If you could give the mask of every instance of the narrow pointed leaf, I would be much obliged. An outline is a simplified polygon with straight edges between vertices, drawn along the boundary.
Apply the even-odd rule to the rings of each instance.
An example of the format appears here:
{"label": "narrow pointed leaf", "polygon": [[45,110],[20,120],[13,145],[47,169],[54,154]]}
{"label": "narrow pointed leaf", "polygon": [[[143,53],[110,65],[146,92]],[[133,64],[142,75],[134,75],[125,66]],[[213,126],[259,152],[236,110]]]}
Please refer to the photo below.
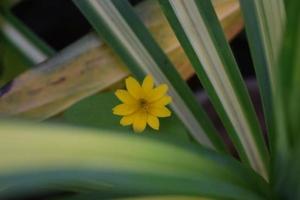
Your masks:
{"label": "narrow pointed leaf", "polygon": [[[14,116],[39,120],[48,118],[61,112],[76,102],[85,97],[115,86],[130,74],[124,64],[110,48],[95,34],[89,33],[71,45],[43,63],[15,78],[11,83],[4,86],[0,91],[0,114],[6,116]],[[164,16],[157,2],[152,0],[145,0],[134,7],[136,12],[157,41],[172,61],[183,78],[186,79],[192,76],[194,72],[190,64],[167,21]],[[241,16],[236,17],[237,9],[233,9],[225,3],[219,4],[217,2],[216,7],[219,18],[226,30],[227,37],[231,39],[239,32],[241,25]],[[7,63],[8,68],[10,69],[19,64]],[[6,80],[10,80],[14,76],[10,75]],[[48,81],[56,83],[53,87]],[[66,78],[64,74],[69,74]],[[28,67],[32,66],[30,63]]]}
{"label": "narrow pointed leaf", "polygon": [[20,51],[21,55],[27,60],[27,62],[33,66],[46,60],[50,56],[54,55],[54,50],[38,37],[18,19],[9,11],[4,9],[0,13],[0,30],[1,36],[10,44],[15,47],[16,51]]}
{"label": "narrow pointed leaf", "polygon": [[245,0],[240,0],[242,12],[244,17],[247,35],[255,69],[257,80],[258,81],[261,95],[266,123],[270,139],[269,140],[271,152],[274,148],[274,120],[273,102],[275,86],[275,73],[278,60],[278,53],[280,49],[282,34],[285,22],[285,8],[283,0],[273,1],[265,1],[255,0],[251,1]]}
{"label": "narrow pointed leaf", "polygon": [[131,71],[138,79],[142,80],[145,74],[152,74],[157,83],[166,83],[169,87],[169,93],[173,99],[172,108],[177,114],[197,141],[201,144],[207,147],[219,150],[224,150],[223,144],[211,122],[203,110],[199,106],[195,100],[191,91],[186,84],[181,78],[171,63],[149,33],[145,26],[134,12],[127,1],[119,0],[109,1],[111,0],[101,0],[97,1],[91,0],[85,1],[73,0],[96,30],[112,47],[121,57]]}
{"label": "narrow pointed leaf", "polygon": [[223,33],[222,29],[214,12],[211,2],[207,0],[201,1],[191,0],[187,1],[171,0],[161,0],[160,2],[177,36],[190,59],[198,75],[210,97],[237,149],[243,161],[249,164],[264,177],[267,177],[268,171],[268,153],[262,137],[262,133],[246,88],[228,44]]}

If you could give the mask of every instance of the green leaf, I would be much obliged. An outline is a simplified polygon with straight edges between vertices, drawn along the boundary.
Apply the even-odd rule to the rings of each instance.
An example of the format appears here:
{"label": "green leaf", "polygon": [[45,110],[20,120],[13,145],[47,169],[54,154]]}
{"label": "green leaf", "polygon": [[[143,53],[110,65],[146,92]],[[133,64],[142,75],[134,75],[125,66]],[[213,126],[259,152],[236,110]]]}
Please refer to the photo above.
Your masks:
{"label": "green leaf", "polygon": [[176,145],[141,137],[137,134],[117,134],[113,131],[81,129],[80,128],[20,123],[21,122],[1,122],[0,145],[0,198],[4,199],[30,196],[34,193],[62,191],[62,192],[97,193],[103,197],[123,197],[135,195],[194,195],[219,198],[240,199],[260,199],[267,198],[270,192],[267,183],[252,170],[243,166],[232,158],[207,150],[191,146]]}
{"label": "green leaf", "polygon": [[208,94],[221,118],[239,153],[243,161],[249,164],[264,177],[267,178],[269,161],[268,154],[262,135],[262,133],[246,88],[224,34],[210,1],[196,1],[192,0],[186,1],[161,0],[160,2],[165,13],[178,38],[186,52]]}
{"label": "green leaf", "polygon": [[299,25],[300,15],[299,11],[300,7],[300,2],[297,0],[290,0],[287,9],[287,23],[285,28],[285,32],[283,37],[282,48],[280,53],[279,62],[276,66],[276,88],[275,95],[276,133],[275,137],[276,145],[275,158],[273,162],[273,179],[275,191],[284,199],[299,199],[300,197],[299,191],[300,187],[299,181],[300,179],[299,175],[300,164],[299,160],[300,150],[299,146],[300,142],[299,131],[300,130],[299,123],[299,114],[300,108],[299,104],[300,94],[299,89],[300,73],[300,23]]}
{"label": "green leaf", "polygon": [[[282,97],[286,114],[286,120],[288,128],[287,132],[288,131],[291,148],[298,147],[300,138],[299,134],[300,126],[299,122],[300,114],[300,92],[299,88],[300,80],[300,27],[299,23],[300,17],[299,11],[300,5],[298,1],[291,3],[288,12],[289,18],[287,23],[286,33],[284,36],[284,42],[282,50],[281,59],[279,63],[278,69],[280,78],[282,82],[280,82],[281,86]],[[296,7],[297,9],[293,8]]]}
{"label": "green leaf", "polygon": [[300,26],[299,22],[300,18],[299,10],[300,6],[300,2],[296,0],[294,1],[290,1],[287,14],[287,24],[285,30],[279,62],[276,69],[277,69],[275,101],[276,113],[276,151],[280,166],[280,159],[284,159],[289,156],[292,150],[299,145],[299,132],[300,128],[299,123],[299,114],[300,108],[299,103],[300,95],[299,88],[300,78],[299,74],[300,70]]}
{"label": "green leaf", "polygon": [[15,78],[15,77],[31,67],[31,65],[22,55],[16,48],[12,46],[6,41],[2,38],[0,38],[0,49],[1,53],[0,64],[1,71],[0,82],[0,86],[2,86]]}
{"label": "green leaf", "polygon": [[[42,120],[58,114],[74,103],[85,97],[111,87],[120,82],[130,74],[128,70],[118,56],[95,34],[89,33],[68,47],[38,66],[27,71],[13,80],[13,84],[8,84],[0,90],[2,95],[0,99],[0,115],[13,116],[38,120]],[[187,58],[184,53],[172,30],[164,16],[157,1],[149,0],[145,0],[134,7],[135,10],[161,47],[165,51],[172,61],[183,78],[187,79],[194,73]],[[228,38],[232,38],[235,33],[239,30],[236,26],[240,26],[240,16],[237,17],[238,9],[235,7],[232,11],[231,7],[224,3],[216,4],[218,14],[223,25],[227,31]],[[4,71],[7,78],[4,82],[11,79],[15,74],[5,73],[13,71],[14,67],[20,66],[19,61],[21,56],[16,54],[14,49],[13,59],[9,58],[7,63],[7,67]],[[51,83],[56,83],[54,88]],[[31,67],[30,62],[27,67]],[[14,58],[19,56],[19,59]],[[237,31],[232,32],[233,29]]]}
{"label": "green leaf", "polygon": [[50,56],[54,54],[54,50],[51,48],[39,38],[8,10],[2,9],[0,12],[0,41],[2,48],[2,53],[1,57],[2,61],[2,69],[3,73],[0,79],[1,86],[6,83],[7,83],[27,69],[34,66],[39,63],[46,60]]}
{"label": "green leaf", "polygon": [[[254,1],[240,0],[241,6],[244,16],[246,23],[246,29],[250,47],[256,69],[259,76],[266,75],[270,86],[272,90],[274,90],[275,76],[275,66],[277,61],[278,55],[280,48],[283,31],[285,23],[286,14],[283,0],[273,1]],[[262,73],[261,70],[265,70],[267,72]]]}
{"label": "green leaf", "polygon": [[35,65],[44,61],[50,56],[54,54],[54,50],[50,47],[43,41],[39,38],[17,18],[7,10],[3,9],[5,10],[1,10],[0,17],[0,35],[21,54],[31,65]]}
{"label": "green leaf", "polygon": [[[156,196],[158,195],[150,195],[148,196],[131,197],[125,198],[113,198],[111,199],[118,200],[209,200],[211,199],[196,196],[192,196],[168,195]],[[87,195],[70,195],[70,197],[57,198],[57,199],[55,197],[55,200],[81,200],[91,199],[95,199],[99,198],[99,194],[98,196],[95,194],[91,194]]]}
{"label": "green leaf", "polygon": [[[169,196],[165,195],[167,196],[157,196],[143,197],[131,198],[130,199],[134,200],[204,200],[207,198],[196,197],[180,196]],[[120,199],[117,200],[129,200],[129,199],[129,198],[124,198]]]}
{"label": "green leaf", "polygon": [[[299,163],[300,150],[299,145],[296,149],[291,152],[290,152],[289,156],[286,156],[283,161],[281,158],[281,163],[276,163],[277,165],[276,167],[280,166],[280,170],[276,171],[275,176],[276,177],[274,187],[275,192],[283,199],[289,200],[298,199],[300,198],[300,185],[299,181],[300,177],[300,161]],[[296,141],[299,143],[300,141]]]}
{"label": "green leaf", "polygon": [[266,123],[269,135],[269,141],[272,152],[274,149],[274,123],[273,98],[274,100],[275,81],[276,77],[275,73],[276,65],[278,61],[278,53],[280,48],[285,21],[285,9],[283,0],[273,1],[256,1],[240,0],[242,12],[244,16],[247,35],[255,69],[261,95]]}
{"label": "green leaf", "polygon": [[[63,123],[67,123],[72,125],[88,127],[110,130],[115,130],[128,132],[130,134],[135,134],[130,126],[125,127],[120,125],[120,117],[112,114],[112,108],[120,103],[116,97],[113,92],[105,92],[100,94],[92,96],[82,100],[69,108],[65,111],[61,120]],[[159,138],[165,138],[169,139],[173,141],[175,140],[183,142],[183,141],[190,142],[190,140],[187,136],[187,131],[181,121],[173,114],[170,118],[160,118],[160,127],[159,132],[148,127],[140,136]]]}
{"label": "green leaf", "polygon": [[119,0],[110,1],[106,0],[102,1],[98,1],[91,0],[85,1],[73,0],[96,30],[103,38],[119,55],[127,65],[130,70],[138,79],[142,80],[146,74],[152,74],[155,79],[156,83],[166,83],[169,87],[169,93],[173,98],[172,108],[185,125],[190,132],[199,143],[207,147],[219,150],[224,152],[224,146],[211,122],[205,113],[197,103],[191,91],[186,84],[181,78],[173,66],[163,52],[155,42],[144,25],[136,15],[127,1]]}

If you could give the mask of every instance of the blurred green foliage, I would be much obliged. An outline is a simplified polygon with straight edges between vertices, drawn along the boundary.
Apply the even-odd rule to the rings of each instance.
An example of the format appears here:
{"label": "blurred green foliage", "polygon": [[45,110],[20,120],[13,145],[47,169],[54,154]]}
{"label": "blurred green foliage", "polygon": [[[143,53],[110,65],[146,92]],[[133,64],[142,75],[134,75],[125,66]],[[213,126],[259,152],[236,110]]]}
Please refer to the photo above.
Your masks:
{"label": "blurred green foliage", "polygon": [[15,47],[11,45],[2,37],[0,37],[0,55],[1,53],[0,60],[0,68],[1,72],[0,77],[0,86],[10,81],[18,75],[25,71],[25,70],[30,68],[31,66],[30,62],[28,62],[25,58]]}

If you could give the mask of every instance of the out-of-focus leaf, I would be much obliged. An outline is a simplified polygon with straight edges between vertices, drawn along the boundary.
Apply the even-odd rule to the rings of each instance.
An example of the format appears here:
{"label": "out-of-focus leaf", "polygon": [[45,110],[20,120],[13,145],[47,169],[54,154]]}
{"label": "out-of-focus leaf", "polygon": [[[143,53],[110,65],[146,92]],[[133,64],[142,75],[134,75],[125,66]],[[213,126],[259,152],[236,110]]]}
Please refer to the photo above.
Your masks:
{"label": "out-of-focus leaf", "polygon": [[[95,35],[89,35],[70,46],[49,60],[43,63],[35,69],[27,72],[23,74],[2,89],[0,100],[0,113],[3,115],[8,115],[39,119],[39,121],[59,112],[71,104],[91,94],[104,89],[124,78],[128,75],[126,68],[114,54],[107,47],[103,48],[99,47],[100,43]],[[113,66],[119,66],[114,68]]]}
{"label": "out-of-focus leaf", "polygon": [[22,0],[1,0],[0,3],[0,7],[9,8],[14,5],[21,1]]}
{"label": "out-of-focus leaf", "polygon": [[128,197],[136,195],[193,195],[221,198],[253,200],[268,198],[270,194],[268,185],[262,178],[249,168],[245,167],[237,161],[229,157],[196,147],[171,144],[166,142],[143,138],[138,135],[115,134],[115,131],[94,130],[53,126],[42,124],[26,124],[18,122],[1,122],[0,145],[0,199],[6,199],[30,196],[45,192],[58,191],[65,191],[86,194],[90,192],[97,193],[103,197]]}
{"label": "out-of-focus leaf", "polygon": [[[274,185],[275,190],[276,192],[282,199],[289,200],[299,199],[300,197],[300,185],[299,181],[300,177],[300,159],[299,161],[300,154],[300,150],[299,146],[291,152],[288,156],[284,157],[284,161],[281,156],[281,163],[277,163],[277,169],[279,169],[278,166],[280,166],[281,170],[276,171],[276,181]],[[300,143],[299,139],[297,142]]]}
{"label": "out-of-focus leaf", "polygon": [[30,68],[30,65],[26,60],[22,59],[22,57],[18,51],[17,51],[11,46],[4,41],[3,38],[0,38],[0,45],[1,51],[0,66],[1,70],[0,79],[0,86],[2,86],[6,83],[8,82],[21,73]]}
{"label": "out-of-focus leaf", "polygon": [[299,131],[300,130],[299,121],[300,106],[299,102],[300,98],[300,91],[299,87],[300,81],[300,26],[299,22],[300,18],[300,1],[296,0],[290,0],[287,9],[287,23],[285,29],[285,33],[283,37],[283,43],[279,59],[279,63],[276,67],[277,72],[276,80],[275,101],[276,133],[275,137],[276,153],[273,162],[274,167],[272,176],[273,176],[274,187],[277,193],[284,199],[300,199],[300,194],[299,192],[300,186],[299,182],[300,178],[300,164],[299,160],[300,150],[299,146],[300,142]]}
{"label": "out-of-focus leaf", "polygon": [[54,51],[47,45],[37,36],[28,28],[16,17],[8,10],[2,9],[0,12],[0,43],[1,53],[0,58],[2,61],[1,63],[2,73],[0,77],[0,85],[2,86],[3,84],[8,82],[27,69],[45,60],[50,56],[54,54]]}
{"label": "out-of-focus leaf", "polygon": [[[211,200],[208,198],[201,197],[195,196],[183,196],[175,195],[177,196],[171,195],[166,195],[160,196],[154,195],[156,196],[144,196],[138,197],[120,198],[113,198],[111,199],[118,200]],[[92,195],[69,195],[69,197],[56,198],[52,200],[82,200],[91,199],[95,199],[100,198],[96,195]]]}
{"label": "out-of-focus leaf", "polygon": [[238,0],[219,1],[217,0],[215,3],[213,2],[215,9],[215,11],[220,21],[224,31],[226,37],[229,41],[235,37],[237,33],[238,33],[243,29],[244,25],[244,23],[241,14],[240,6]]}
{"label": "out-of-focus leaf", "polygon": [[[50,117],[62,111],[74,103],[85,97],[100,91],[125,78],[129,73],[124,65],[115,54],[94,35],[89,35],[78,42],[37,67],[38,68],[27,72],[18,77],[10,84],[0,90],[0,111],[1,115],[19,116],[23,117],[34,118],[40,120]],[[182,76],[186,79],[192,75],[193,71],[191,66],[176,38],[163,15],[156,1],[148,0],[137,5],[135,9],[148,28],[175,65]],[[241,17],[238,15],[233,21],[230,16],[235,15],[239,12],[236,6],[232,7],[225,4],[216,4],[218,13],[222,23],[231,24],[224,27],[229,39],[238,33],[241,27]],[[232,0],[228,0],[231,5]]]}
{"label": "out-of-focus leaf", "polygon": [[129,199],[134,200],[210,200],[207,198],[196,197],[180,196],[171,196],[165,195],[167,196],[158,196],[142,197],[138,197],[128,198],[116,199],[119,200],[131,200]]}
{"label": "out-of-focus leaf", "polygon": [[3,9],[0,13],[0,33],[1,39],[5,40],[7,44],[8,44],[12,47],[14,47],[15,51],[19,53],[21,59],[26,60],[26,64],[33,66],[46,60],[50,56],[54,54],[54,50],[49,46],[35,34],[24,24],[8,10]]}
{"label": "out-of-focus leaf", "polygon": [[288,8],[287,17],[287,24],[285,28],[285,33],[283,37],[283,43],[279,59],[279,63],[276,67],[276,91],[274,101],[275,99],[276,123],[276,151],[283,156],[288,155],[290,150],[298,146],[300,125],[299,126],[300,108],[299,104],[300,96],[300,91],[299,87],[300,81],[300,23],[299,25],[300,15],[299,11],[300,7],[300,2],[296,0],[291,0]]}

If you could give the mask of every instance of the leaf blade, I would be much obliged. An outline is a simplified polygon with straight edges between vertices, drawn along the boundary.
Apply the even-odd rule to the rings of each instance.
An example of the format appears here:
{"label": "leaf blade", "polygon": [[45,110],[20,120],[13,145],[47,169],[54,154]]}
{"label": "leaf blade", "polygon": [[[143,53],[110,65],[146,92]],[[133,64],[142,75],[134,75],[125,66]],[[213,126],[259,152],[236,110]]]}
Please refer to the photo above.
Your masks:
{"label": "leaf blade", "polygon": [[152,74],[158,83],[168,83],[170,94],[174,98],[173,108],[180,118],[185,124],[191,133],[198,142],[210,148],[216,148],[222,151],[224,150],[224,146],[211,123],[205,113],[197,104],[191,91],[180,77],[168,59],[155,42],[144,26],[132,10],[127,1],[80,1],[74,0],[75,4],[79,7],[92,24],[96,30],[114,49],[123,59],[131,70],[140,80],[144,77],[145,73]]}
{"label": "leaf blade", "polygon": [[169,1],[161,0],[160,2],[177,36],[190,59],[199,77],[207,91],[211,99],[231,137],[243,161],[251,166],[265,177],[267,177],[268,169],[268,153],[261,134],[261,130],[256,117],[253,107],[242,78],[226,40],[220,25],[214,12],[212,4],[208,1]]}
{"label": "leaf blade", "polygon": [[[268,195],[268,187],[265,181],[252,171],[227,156],[219,155],[213,152],[196,148],[189,148],[151,139],[147,139],[132,135],[115,134],[111,131],[96,131],[85,129],[57,126],[25,124],[18,122],[18,127],[15,123],[1,122],[1,146],[0,150],[1,160],[0,167],[1,197],[17,196],[32,191],[55,190],[59,185],[64,191],[91,192],[99,192],[111,196],[139,194],[175,194],[198,195],[217,197],[227,196],[234,198],[245,197],[245,199],[259,199],[263,196]],[[246,182],[243,177],[248,177]],[[211,188],[211,184],[217,186]],[[24,139],[29,141],[24,143]]]}
{"label": "leaf blade", "polygon": [[245,23],[248,40],[258,82],[264,111],[265,119],[269,135],[270,150],[273,151],[275,147],[274,128],[275,124],[274,113],[274,94],[276,78],[275,71],[276,71],[275,66],[278,61],[277,59],[280,48],[282,35],[285,22],[285,10],[283,0],[275,1],[252,1],[240,0],[241,7]]}

